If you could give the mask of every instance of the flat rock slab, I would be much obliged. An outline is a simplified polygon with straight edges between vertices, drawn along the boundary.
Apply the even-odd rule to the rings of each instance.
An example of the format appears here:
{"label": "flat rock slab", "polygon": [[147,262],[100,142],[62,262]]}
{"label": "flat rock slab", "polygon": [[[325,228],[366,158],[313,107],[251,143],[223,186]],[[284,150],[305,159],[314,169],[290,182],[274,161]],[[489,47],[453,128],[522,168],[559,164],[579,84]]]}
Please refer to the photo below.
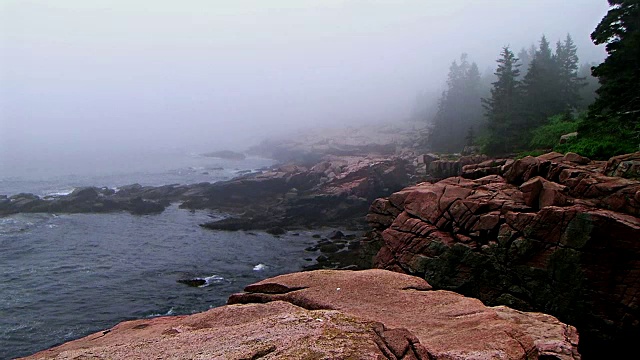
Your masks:
{"label": "flat rock slab", "polygon": [[[389,358],[410,359],[422,358],[420,353],[416,354],[411,348],[412,342],[416,343],[418,351],[425,352],[408,333],[385,328],[382,324],[353,317],[337,311],[321,310],[310,311],[286,302],[275,301],[268,304],[228,305],[190,316],[165,317],[124,322],[107,331],[94,334],[33,355],[26,359],[248,359],[385,359]],[[404,356],[394,357],[393,352],[387,342],[406,345]]]}
{"label": "flat rock slab", "polygon": [[419,278],[383,270],[349,271],[320,270],[279,276],[248,286],[245,293],[232,295],[227,305],[194,315],[156,318],[123,322],[111,329],[40,352],[26,359],[368,359],[536,359],[542,356],[559,359],[579,359],[576,330],[548,315],[522,312],[503,307],[487,308],[479,301],[446,291],[432,291],[430,285]]}
{"label": "flat rock slab", "polygon": [[374,269],[362,271],[338,271],[324,270],[283,275],[256,283],[247,287],[245,293],[232,295],[228,303],[253,303],[282,300],[309,309],[333,309],[349,315],[382,323],[389,327],[406,329],[417,338],[433,359],[534,359],[544,355],[554,356],[558,359],[578,359],[577,345],[578,339],[575,328],[562,323],[553,317],[544,314],[520,312],[504,307],[486,307],[479,300],[465,297],[449,291],[433,291],[427,282],[419,278],[383,270]]}

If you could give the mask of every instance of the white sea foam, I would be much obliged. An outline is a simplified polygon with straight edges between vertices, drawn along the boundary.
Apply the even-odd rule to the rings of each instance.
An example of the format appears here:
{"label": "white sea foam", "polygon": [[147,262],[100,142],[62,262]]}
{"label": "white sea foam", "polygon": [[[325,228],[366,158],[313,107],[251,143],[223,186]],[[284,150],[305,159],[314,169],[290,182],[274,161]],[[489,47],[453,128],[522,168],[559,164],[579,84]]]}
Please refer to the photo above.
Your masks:
{"label": "white sea foam", "polygon": [[253,271],[262,271],[266,269],[268,267],[264,264],[261,263],[253,267]]}
{"label": "white sea foam", "polygon": [[217,275],[213,275],[202,279],[205,280],[205,284],[204,284],[198,287],[204,287],[209,286],[214,284],[218,284],[223,282],[226,281],[223,277]]}
{"label": "white sea foam", "polygon": [[45,193],[44,196],[46,197],[50,197],[65,196],[71,194],[74,190],[74,188],[66,188],[68,189],[63,189],[50,191]]}
{"label": "white sea foam", "polygon": [[175,313],[174,308],[172,307],[165,313],[154,313],[147,316],[147,318],[150,318],[162,316],[167,316],[174,315]]}

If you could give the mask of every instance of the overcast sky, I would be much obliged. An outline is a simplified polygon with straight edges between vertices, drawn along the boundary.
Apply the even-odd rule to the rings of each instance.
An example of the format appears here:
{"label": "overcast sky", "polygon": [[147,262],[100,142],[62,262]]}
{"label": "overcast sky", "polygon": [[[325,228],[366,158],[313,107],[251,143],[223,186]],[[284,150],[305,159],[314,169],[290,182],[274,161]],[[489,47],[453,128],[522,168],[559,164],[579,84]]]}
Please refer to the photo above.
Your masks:
{"label": "overcast sky", "polygon": [[608,9],[606,0],[286,0],[0,0],[0,158],[38,151],[80,151],[89,147],[96,149],[172,146],[214,149],[228,147],[243,148],[241,143],[265,134],[306,125],[375,121],[401,121],[409,115],[417,92],[442,89],[449,63],[465,51],[483,70],[493,66],[502,46],[511,45],[516,51],[538,41],[543,32],[554,43],[571,32],[583,61],[601,61],[605,55],[603,48],[592,46],[588,36]]}

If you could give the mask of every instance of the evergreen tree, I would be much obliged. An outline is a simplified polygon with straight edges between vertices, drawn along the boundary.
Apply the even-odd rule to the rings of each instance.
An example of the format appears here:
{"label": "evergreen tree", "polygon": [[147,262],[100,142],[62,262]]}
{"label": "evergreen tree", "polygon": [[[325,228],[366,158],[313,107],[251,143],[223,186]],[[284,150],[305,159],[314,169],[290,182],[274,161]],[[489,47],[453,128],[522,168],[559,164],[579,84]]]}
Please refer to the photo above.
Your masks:
{"label": "evergreen tree", "polygon": [[584,86],[581,87],[579,95],[580,97],[580,101],[578,105],[578,110],[582,111],[587,109],[591,104],[593,104],[596,98],[596,92],[600,85],[598,79],[591,74],[591,69],[597,64],[593,63],[587,63],[581,65],[578,71],[578,77],[584,80]]}
{"label": "evergreen tree", "polygon": [[[534,44],[531,44],[528,49],[522,48],[517,55],[520,64],[520,68],[525,70],[529,69],[532,61],[535,56],[537,50]],[[526,72],[520,72],[519,79],[520,81],[526,74]]]}
{"label": "evergreen tree", "polygon": [[481,99],[486,112],[488,132],[488,137],[485,147],[485,151],[491,154],[506,154],[511,152],[517,148],[522,139],[518,136],[520,121],[520,114],[521,88],[518,79],[520,71],[518,60],[508,46],[503,48],[499,59],[497,60],[498,66],[495,73],[497,79],[493,84],[490,99]]}
{"label": "evergreen tree", "polygon": [[528,121],[523,124],[523,131],[528,131],[544,124],[550,116],[560,113],[566,110],[561,94],[561,89],[559,77],[559,69],[556,56],[552,52],[549,43],[544,35],[541,39],[539,48],[536,52],[531,62],[527,73],[523,80],[524,90],[526,97],[526,110],[528,117]]}
{"label": "evergreen tree", "polygon": [[465,138],[466,142],[466,146],[473,146],[475,142],[475,132],[473,126],[472,126],[468,128],[468,130],[467,134]]}
{"label": "evergreen tree", "polygon": [[555,59],[558,71],[558,81],[560,100],[567,111],[577,109],[580,102],[580,89],[585,85],[584,78],[578,77],[579,63],[579,59],[577,55],[577,49],[571,37],[568,33],[564,43],[557,41]]}
{"label": "evergreen tree", "polygon": [[439,103],[438,112],[434,121],[434,126],[430,138],[430,142],[433,150],[441,152],[459,152],[465,147],[465,135],[469,127],[478,127],[483,118],[480,106],[481,76],[476,63],[469,63],[467,54],[462,54],[459,60],[452,63],[449,69],[447,85],[447,90],[443,93]]}
{"label": "evergreen tree", "polygon": [[607,133],[617,137],[620,142],[637,151],[640,140],[640,0],[608,0],[611,8],[590,36],[595,44],[606,44],[607,57],[604,62],[593,68],[593,75],[599,78],[601,86],[597,91],[598,97],[590,109],[587,122],[579,131],[588,137],[597,138],[599,133]]}

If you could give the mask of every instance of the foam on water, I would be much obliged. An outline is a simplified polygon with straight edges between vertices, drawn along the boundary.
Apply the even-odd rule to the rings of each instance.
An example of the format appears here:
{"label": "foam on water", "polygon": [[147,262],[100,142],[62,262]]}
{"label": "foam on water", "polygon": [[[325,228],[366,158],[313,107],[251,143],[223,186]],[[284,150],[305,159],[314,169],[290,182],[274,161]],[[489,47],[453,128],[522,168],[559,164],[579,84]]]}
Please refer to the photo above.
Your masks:
{"label": "foam on water", "polygon": [[74,188],[67,188],[69,189],[55,190],[46,192],[42,195],[45,197],[52,197],[65,196],[70,194],[76,189]]}
{"label": "foam on water", "polygon": [[205,282],[206,283],[198,287],[205,287],[213,285],[222,283],[227,281],[226,279],[220,276],[216,275],[214,275],[207,277],[203,278],[203,279]]}
{"label": "foam on water", "polygon": [[261,263],[259,264],[258,264],[253,267],[253,271],[264,271],[266,269],[266,265]]}

